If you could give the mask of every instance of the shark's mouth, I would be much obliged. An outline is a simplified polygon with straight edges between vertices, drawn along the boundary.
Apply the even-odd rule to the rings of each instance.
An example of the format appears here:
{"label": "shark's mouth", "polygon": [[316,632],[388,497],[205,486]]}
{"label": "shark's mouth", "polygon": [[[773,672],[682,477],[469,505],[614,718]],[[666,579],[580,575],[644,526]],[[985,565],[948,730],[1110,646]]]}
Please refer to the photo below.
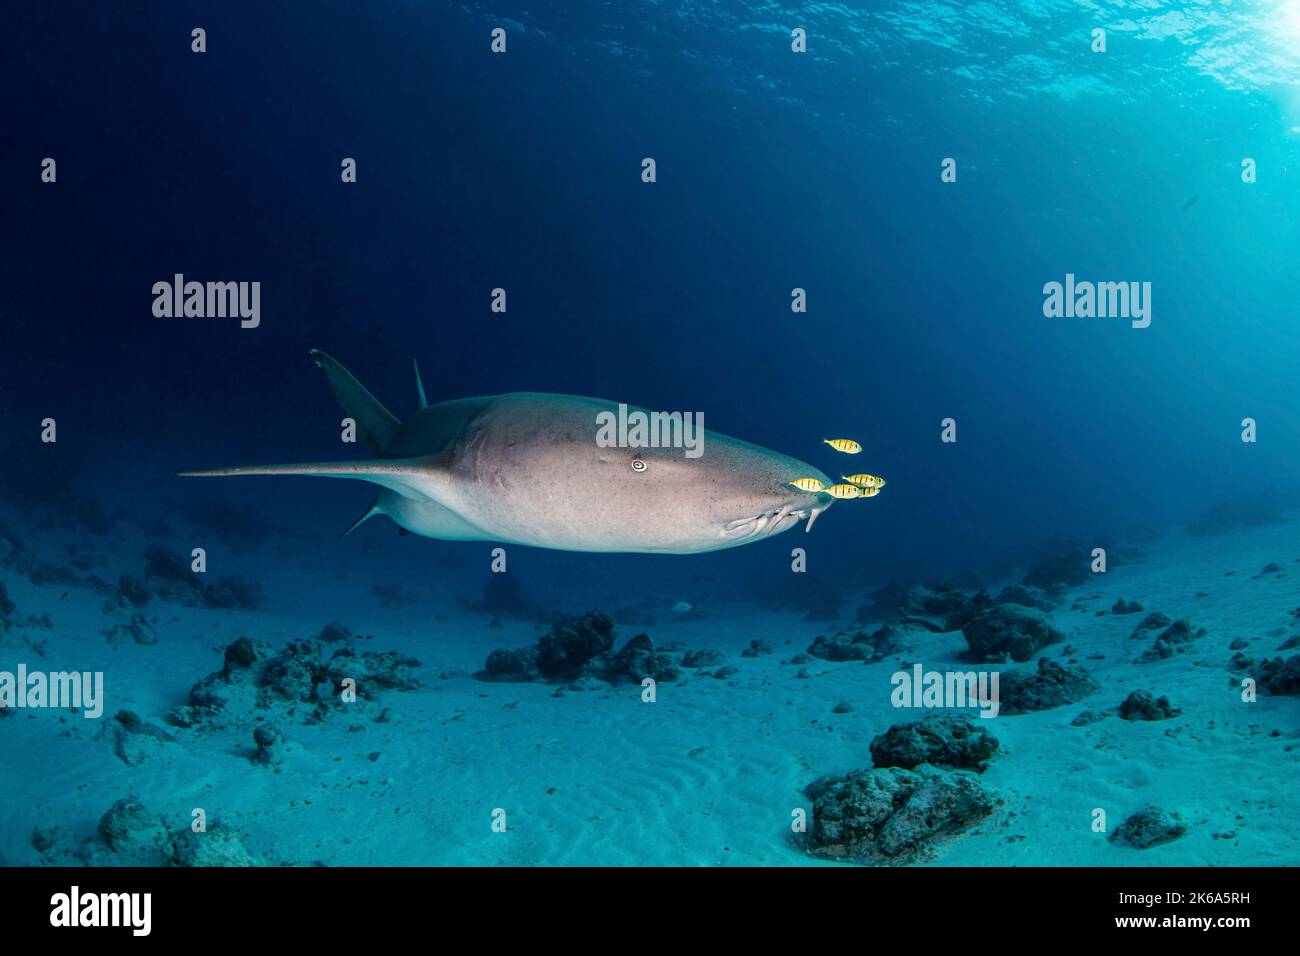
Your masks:
{"label": "shark's mouth", "polygon": [[731,521],[724,525],[722,532],[725,537],[737,541],[755,539],[780,533],[807,519],[806,531],[810,531],[817,517],[833,503],[833,499],[823,504],[819,502],[810,502],[798,506],[787,504],[775,509]]}

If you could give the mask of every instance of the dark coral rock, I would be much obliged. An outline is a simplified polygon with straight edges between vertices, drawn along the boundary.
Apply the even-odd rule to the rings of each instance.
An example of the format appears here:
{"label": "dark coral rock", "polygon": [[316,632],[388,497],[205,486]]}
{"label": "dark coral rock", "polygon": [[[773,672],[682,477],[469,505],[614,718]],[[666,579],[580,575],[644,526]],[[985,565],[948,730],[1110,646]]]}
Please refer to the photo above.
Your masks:
{"label": "dark coral rock", "polygon": [[1041,658],[1035,671],[1018,669],[1000,672],[998,697],[1001,714],[1014,715],[1054,708],[1079,701],[1098,691],[1100,687],[1084,667],[1059,664],[1047,658]]}
{"label": "dark coral rock", "polygon": [[115,644],[133,642],[137,644],[152,645],[158,643],[158,637],[150,621],[141,613],[137,612],[133,614],[129,622],[117,624],[110,628],[103,629],[109,644]]}
{"label": "dark coral rock", "polygon": [[264,861],[244,848],[242,834],[215,821],[203,832],[197,833],[187,828],[176,833],[173,838],[174,852],[172,864],[181,867],[248,867],[264,865]]}
{"label": "dark coral rock", "polygon": [[540,680],[541,674],[537,667],[537,648],[531,647],[518,650],[500,649],[493,650],[487,658],[482,675],[484,679],[505,682],[528,682]]}
{"label": "dark coral rock", "polygon": [[281,761],[281,755],[278,748],[284,743],[284,735],[276,727],[265,725],[256,727],[253,735],[257,750],[249,757],[252,763],[263,766],[271,766]]}
{"label": "dark coral rock", "polygon": [[[847,637],[843,631],[833,637],[817,636],[807,651],[807,655],[834,662],[855,661],[873,661],[901,649],[902,644],[897,625],[890,622],[870,633],[860,630]],[[791,663],[803,663],[806,661],[792,659]]]}
{"label": "dark coral rock", "polygon": [[1143,663],[1170,657],[1177,653],[1182,653],[1191,642],[1207,633],[1204,628],[1194,630],[1187,620],[1181,619],[1174,622],[1159,635],[1155,639],[1151,648],[1144,652],[1139,659]]}
{"label": "dark coral rock", "polygon": [[1107,715],[1104,711],[1100,711],[1091,709],[1085,709],[1076,716],[1071,722],[1071,726],[1087,726],[1105,719]]}
{"label": "dark coral rock", "polygon": [[716,679],[726,679],[738,673],[738,669],[731,665],[726,665],[715,671],[712,675]]}
{"label": "dark coral rock", "polygon": [[141,581],[129,575],[120,575],[117,590],[118,603],[122,606],[143,607],[149,604],[154,596]]}
{"label": "dark coral rock", "polygon": [[641,633],[629,639],[625,645],[620,649],[619,654],[625,654],[641,652],[650,653],[654,653],[654,647],[652,639],[646,633]]}
{"label": "dark coral rock", "polygon": [[726,659],[725,655],[720,651],[712,649],[699,649],[686,652],[682,658],[682,666],[689,668],[715,667],[724,663]]}
{"label": "dark coral rock", "polygon": [[229,645],[224,652],[222,676],[229,678],[235,672],[252,667],[259,657],[257,648],[253,641],[247,637],[240,637]]}
{"label": "dark coral rock", "polygon": [[1147,663],[1168,658],[1174,655],[1177,651],[1173,646],[1163,642],[1157,641],[1152,647],[1145,651],[1138,659],[1140,663]]}
{"label": "dark coral rock", "polygon": [[33,834],[33,846],[38,849],[47,865],[65,865],[78,864],[94,867],[151,866],[207,866],[266,865],[266,861],[243,850],[241,834],[216,822],[209,823],[203,831],[197,832],[189,825],[170,831],[165,819],[144,806],[136,796],[119,800],[100,818],[96,834],[78,843],[71,834],[56,826]]}
{"label": "dark coral rock", "polygon": [[675,659],[665,651],[657,651],[648,635],[642,634],[635,636],[616,652],[612,651],[614,637],[612,620],[601,612],[591,611],[579,619],[561,623],[539,641],[536,647],[517,650],[498,649],[490,654],[483,670],[476,675],[479,679],[517,682],[541,680],[556,682],[572,681],[574,689],[600,686],[599,681],[610,683],[640,682],[647,678],[660,682],[677,680],[682,672]]}
{"label": "dark coral rock", "polygon": [[0,632],[9,630],[13,625],[16,606],[9,596],[7,589],[4,583],[0,580]]}
{"label": "dark coral rock", "polygon": [[117,862],[129,865],[165,865],[171,852],[171,837],[161,817],[148,810],[135,796],[118,800],[100,819],[97,829],[98,836]]}
{"label": "dark coral rock", "polygon": [[1121,824],[1108,838],[1111,843],[1136,849],[1144,849],[1173,841],[1186,834],[1186,826],[1181,823],[1178,818],[1157,807],[1149,805],[1137,811]]}
{"label": "dark coral rock", "polygon": [[806,652],[810,656],[834,662],[855,661],[866,661],[871,660],[876,656],[872,647],[866,644],[854,643],[842,640],[828,638],[824,636],[817,636]]}
{"label": "dark coral rock", "polygon": [[749,645],[742,651],[741,656],[747,658],[753,658],[761,656],[769,655],[773,653],[773,646],[770,641],[756,639],[750,641]]}
{"label": "dark coral rock", "polygon": [[186,728],[217,717],[233,705],[232,713],[277,705],[318,704],[317,719],[325,715],[324,705],[344,703],[319,691],[324,686],[337,689],[347,677],[356,681],[357,699],[372,699],[383,689],[409,690],[420,685],[411,672],[420,662],[394,651],[357,653],[352,647],[342,647],[326,660],[319,640],[293,641],[274,654],[268,645],[241,637],[225,649],[222,668],[194,685],[184,706],[173,709],[168,719],[172,724]]}
{"label": "dark coral rock", "polygon": [[948,583],[941,583],[932,588],[916,584],[909,588],[899,604],[899,611],[903,621],[918,624],[936,632],[943,632],[961,629],[973,618],[993,603],[986,591],[969,594]]}
{"label": "dark coral rock", "polygon": [[102,729],[99,736],[107,736],[111,741],[115,755],[129,766],[138,766],[157,753],[164,744],[174,741],[173,737],[155,725],[145,722],[134,712],[122,709]]}
{"label": "dark coral rock", "polygon": [[917,722],[895,725],[872,741],[870,748],[875,768],[896,767],[910,770],[921,764],[982,772],[1000,744],[987,729],[972,723],[968,718],[938,714],[932,714]]}
{"label": "dark coral rock", "polygon": [[1173,706],[1166,695],[1156,699],[1147,691],[1138,690],[1131,693],[1119,706],[1119,716],[1123,719],[1133,721],[1154,721],[1168,719],[1181,715],[1181,710]]}
{"label": "dark coral rock", "polygon": [[992,604],[1014,604],[1049,612],[1055,608],[1061,603],[1059,598],[1046,592],[1040,588],[1029,585],[1020,584],[1005,587],[993,600]]}
{"label": "dark coral rock", "polygon": [[807,836],[807,850],[822,858],[877,864],[901,864],[935,858],[937,846],[987,817],[997,808],[1000,800],[974,777],[958,773],[918,772],[893,768],[854,771],[846,775],[821,778],[803,791],[812,801],[812,825]]}
{"label": "dark coral rock", "polygon": [[1110,610],[1117,615],[1122,615],[1134,613],[1139,613],[1144,610],[1143,606],[1137,602],[1127,602],[1122,598],[1118,598]]}
{"label": "dark coral rock", "polygon": [[233,697],[243,695],[250,707],[255,694],[252,690],[256,675],[265,665],[262,655],[269,650],[265,644],[255,643],[247,637],[241,637],[225,649],[222,669],[207,676],[195,684],[189,692],[186,705],[173,710],[168,719],[175,726],[189,727],[203,719],[211,718],[224,710]]}
{"label": "dark coral rock", "polygon": [[420,666],[420,660],[392,651],[377,652],[369,651],[359,654],[350,648],[343,648],[336,652],[326,664],[323,670],[324,683],[330,683],[336,691],[342,687],[343,681],[350,678],[356,682],[357,698],[374,699],[380,690],[412,690],[420,686],[411,670]]}
{"label": "dark coral rock", "polygon": [[1277,658],[1261,661],[1258,666],[1258,685],[1271,695],[1300,695],[1300,655],[1294,655],[1286,659]]}
{"label": "dark coral rock", "polygon": [[891,620],[872,632],[858,631],[852,636],[852,642],[860,644],[864,643],[871,646],[876,656],[881,657],[903,650],[903,639],[898,625]]}
{"label": "dark coral rock", "polygon": [[1065,637],[1053,624],[1051,619],[1040,611],[1013,604],[1001,604],[984,611],[968,623],[962,631],[970,650],[970,658],[977,662],[997,662],[1009,659],[1019,662],[1027,661],[1042,647],[1062,641]]}
{"label": "dark coral rock", "polygon": [[1184,644],[1202,636],[1206,633],[1205,629],[1199,629],[1194,631],[1189,622],[1183,618],[1171,624],[1158,638],[1170,644]]}
{"label": "dark coral rock", "polygon": [[1145,637],[1148,632],[1162,629],[1169,626],[1174,622],[1166,615],[1159,612],[1152,612],[1138,624],[1130,636],[1130,640]]}
{"label": "dark coral rock", "polygon": [[677,680],[682,676],[682,670],[670,655],[663,653],[656,653],[647,660],[642,667],[624,672],[635,681],[639,683],[648,677],[659,683],[669,682]]}
{"label": "dark coral rock", "polygon": [[591,611],[576,620],[558,625],[538,642],[537,666],[541,674],[548,679],[555,679],[579,671],[593,658],[610,650],[614,644],[613,620],[598,611]]}
{"label": "dark coral rock", "polygon": [[268,661],[258,683],[277,697],[285,701],[312,702],[316,700],[316,687],[324,682],[321,663],[321,645],[313,640],[292,641],[277,655]]}
{"label": "dark coral rock", "polygon": [[624,681],[639,683],[648,677],[659,683],[680,679],[681,671],[672,657],[665,653],[656,652],[648,635],[640,634],[630,640],[604,664],[599,675],[613,683]]}

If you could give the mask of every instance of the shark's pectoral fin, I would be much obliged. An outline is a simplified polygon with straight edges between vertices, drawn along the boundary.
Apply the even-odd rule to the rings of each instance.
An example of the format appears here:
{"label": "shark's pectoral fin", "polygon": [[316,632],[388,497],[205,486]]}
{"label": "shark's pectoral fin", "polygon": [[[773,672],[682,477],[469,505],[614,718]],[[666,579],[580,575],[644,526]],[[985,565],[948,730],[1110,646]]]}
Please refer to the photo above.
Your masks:
{"label": "shark's pectoral fin", "polygon": [[340,539],[348,535],[368,519],[377,514],[382,514],[383,512],[379,505],[380,497],[377,495],[365,512],[359,517],[347,528],[338,535]]}
{"label": "shark's pectoral fin", "polygon": [[346,478],[365,480],[389,489],[404,497],[419,501],[441,502],[442,492],[447,483],[446,474],[430,456],[404,459],[382,459],[370,461],[320,462],[261,466],[250,466],[177,472],[181,477],[204,477],[286,475]]}
{"label": "shark's pectoral fin", "polygon": [[427,398],[418,365],[418,360],[413,360],[418,399],[419,408],[423,409],[428,407]]}

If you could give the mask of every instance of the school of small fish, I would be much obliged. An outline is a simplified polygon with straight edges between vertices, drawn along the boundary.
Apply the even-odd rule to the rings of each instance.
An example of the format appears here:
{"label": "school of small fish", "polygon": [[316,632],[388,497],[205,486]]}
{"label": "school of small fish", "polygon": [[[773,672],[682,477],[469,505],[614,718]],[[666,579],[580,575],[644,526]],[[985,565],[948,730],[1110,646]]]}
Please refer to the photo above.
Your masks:
{"label": "school of small fish", "polygon": [[[799,490],[812,493],[824,492],[838,499],[847,500],[873,497],[879,494],[887,482],[882,478],[865,472],[852,475],[841,475],[842,483],[827,485],[819,479],[811,477],[800,478],[788,483]],[[861,452],[862,445],[855,440],[843,438],[822,439],[823,443],[844,454],[857,454]]]}

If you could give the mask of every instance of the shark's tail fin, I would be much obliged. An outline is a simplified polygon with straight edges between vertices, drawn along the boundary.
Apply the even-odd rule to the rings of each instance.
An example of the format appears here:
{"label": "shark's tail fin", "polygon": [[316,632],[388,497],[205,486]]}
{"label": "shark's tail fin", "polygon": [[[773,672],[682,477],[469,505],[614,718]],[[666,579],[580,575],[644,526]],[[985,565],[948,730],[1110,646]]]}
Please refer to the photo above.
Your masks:
{"label": "shark's tail fin", "polygon": [[348,370],[326,353],[313,349],[310,353],[312,359],[325,373],[329,385],[344,412],[356,422],[358,432],[368,450],[378,458],[387,454],[400,423]]}
{"label": "shark's tail fin", "polygon": [[302,463],[259,466],[247,466],[177,472],[181,477],[209,477],[263,475],[289,475],[350,478],[368,481],[389,489],[405,497],[417,500],[435,500],[440,484],[434,477],[440,473],[430,458],[409,458],[367,461]]}

